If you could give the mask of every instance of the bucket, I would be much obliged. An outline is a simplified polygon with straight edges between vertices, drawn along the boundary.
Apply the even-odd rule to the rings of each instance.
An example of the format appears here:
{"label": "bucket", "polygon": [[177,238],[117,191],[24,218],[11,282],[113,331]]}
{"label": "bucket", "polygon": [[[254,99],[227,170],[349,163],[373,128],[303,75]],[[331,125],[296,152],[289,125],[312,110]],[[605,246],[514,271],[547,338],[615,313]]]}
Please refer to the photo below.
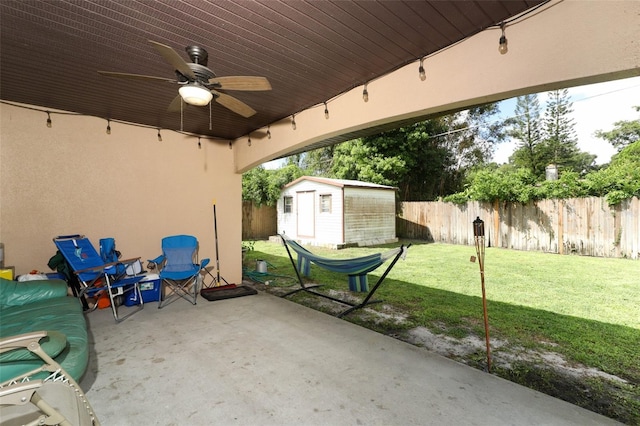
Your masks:
{"label": "bucket", "polygon": [[267,262],[263,260],[256,260],[256,272],[263,273],[267,273]]}

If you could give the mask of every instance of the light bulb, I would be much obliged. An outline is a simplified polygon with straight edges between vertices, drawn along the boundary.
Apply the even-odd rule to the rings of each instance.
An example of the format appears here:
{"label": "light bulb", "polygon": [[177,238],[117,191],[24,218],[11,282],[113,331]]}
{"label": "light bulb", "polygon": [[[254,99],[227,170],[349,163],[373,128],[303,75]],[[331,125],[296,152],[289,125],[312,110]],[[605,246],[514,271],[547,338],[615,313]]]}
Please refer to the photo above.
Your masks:
{"label": "light bulb", "polygon": [[296,125],[295,119],[295,115],[292,115],[292,126],[293,130],[296,130],[297,126]]}
{"label": "light bulb", "polygon": [[505,35],[505,24],[503,21],[500,26],[502,32],[501,36],[499,40],[499,46],[498,51],[499,49],[500,54],[505,55],[508,51],[508,43],[507,39]]}
{"label": "light bulb", "polygon": [[158,129],[158,132],[157,137],[159,142],[162,142],[162,137],[160,131],[160,129]]}
{"label": "light bulb", "polygon": [[47,113],[47,117],[46,124],[48,128],[51,128],[52,126],[52,121],[50,117],[50,113],[48,111]]}
{"label": "light bulb", "polygon": [[426,73],[423,64],[424,59],[422,59],[420,60],[419,73],[419,77],[421,81],[425,81],[426,79]]}
{"label": "light bulb", "polygon": [[498,51],[499,49],[500,54],[504,55],[505,54],[508,52],[508,43],[506,38],[503,34],[500,38],[499,42],[499,46]]}
{"label": "light bulb", "polygon": [[329,119],[329,113],[328,108],[326,102],[324,103],[325,107],[324,114],[325,115],[325,119]]}
{"label": "light bulb", "polygon": [[363,91],[363,98],[364,102],[368,102],[369,98],[368,90],[367,89],[365,84]]}
{"label": "light bulb", "polygon": [[201,149],[201,144],[200,137],[198,137],[198,149]]}
{"label": "light bulb", "polygon": [[269,127],[268,125],[267,132],[267,138],[270,139],[271,139],[270,125]]}
{"label": "light bulb", "polygon": [[248,146],[251,146],[252,142],[251,143],[251,139],[252,138],[248,137]]}
{"label": "light bulb", "polygon": [[109,135],[111,134],[110,120],[108,120],[108,122],[106,130],[106,134]]}

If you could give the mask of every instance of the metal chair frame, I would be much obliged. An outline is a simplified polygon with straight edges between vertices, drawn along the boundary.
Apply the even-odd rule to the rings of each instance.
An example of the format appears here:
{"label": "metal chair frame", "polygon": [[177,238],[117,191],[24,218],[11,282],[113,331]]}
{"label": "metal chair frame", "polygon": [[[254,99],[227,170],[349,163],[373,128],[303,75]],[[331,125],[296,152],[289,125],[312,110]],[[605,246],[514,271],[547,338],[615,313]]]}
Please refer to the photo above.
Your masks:
{"label": "metal chair frame", "polygon": [[[199,287],[202,282],[202,274],[209,272],[205,269],[211,260],[207,258],[198,261],[198,241],[194,236],[186,235],[174,235],[162,239],[162,246],[163,254],[155,259],[150,259],[149,263],[157,268],[161,281],[161,294],[158,308],[161,309],[179,298],[183,298],[196,306]],[[179,251],[185,251],[179,254],[183,263],[177,265],[174,264],[174,255],[171,253],[176,253]],[[185,263],[187,256],[191,264]],[[167,287],[171,292],[171,294],[166,294]],[[178,269],[181,267],[185,269]]]}
{"label": "metal chair frame", "polygon": [[[139,286],[139,282],[144,279],[144,275],[127,276],[125,271],[127,267],[139,261],[140,257],[123,260],[116,262],[105,263],[87,238],[79,235],[61,236],[54,238],[54,242],[71,267],[81,284],[82,288],[78,297],[94,297],[105,291],[108,296],[114,318],[117,323],[123,321],[143,308],[144,304]],[[118,296],[126,297],[131,291],[135,292],[135,299],[139,302],[136,309],[123,316],[119,316],[118,309],[119,301],[117,300]],[[87,266],[82,268],[79,266]]]}
{"label": "metal chair frame", "polygon": [[[47,331],[38,331],[0,339],[0,353],[21,349],[26,349],[40,358],[44,362],[41,366],[0,384],[0,417],[4,421],[9,421],[8,417],[13,416],[20,420],[20,424],[33,425],[54,425],[71,426],[80,421],[82,425],[93,426],[99,426],[100,423],[80,386],[65,370],[44,351],[38,342],[48,335]],[[42,372],[49,373],[44,379],[34,379],[34,376],[40,377]],[[80,419],[74,422],[69,417]]]}

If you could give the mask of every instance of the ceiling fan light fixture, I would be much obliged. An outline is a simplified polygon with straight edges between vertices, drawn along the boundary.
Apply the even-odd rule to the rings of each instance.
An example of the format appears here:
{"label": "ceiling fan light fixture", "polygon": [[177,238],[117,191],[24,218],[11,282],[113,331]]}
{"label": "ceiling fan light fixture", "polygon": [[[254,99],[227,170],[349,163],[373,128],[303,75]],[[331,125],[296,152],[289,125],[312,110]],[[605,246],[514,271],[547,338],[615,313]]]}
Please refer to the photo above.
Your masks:
{"label": "ceiling fan light fixture", "polygon": [[198,84],[194,83],[190,83],[179,88],[179,93],[182,98],[186,103],[197,106],[204,106],[210,103],[213,97],[213,95],[209,90],[202,86]]}

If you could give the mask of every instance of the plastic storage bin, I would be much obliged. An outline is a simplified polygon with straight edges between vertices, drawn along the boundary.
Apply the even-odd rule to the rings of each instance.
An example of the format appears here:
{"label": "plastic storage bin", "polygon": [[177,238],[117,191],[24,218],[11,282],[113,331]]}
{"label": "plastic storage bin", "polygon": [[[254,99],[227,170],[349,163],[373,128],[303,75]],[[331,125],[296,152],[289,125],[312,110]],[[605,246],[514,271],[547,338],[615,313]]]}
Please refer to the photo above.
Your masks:
{"label": "plastic storage bin", "polygon": [[139,284],[142,295],[143,302],[147,303],[150,302],[156,302],[160,301],[160,278],[158,274],[147,274],[145,278]]}
{"label": "plastic storage bin", "polygon": [[[142,294],[142,299],[144,303],[160,301],[160,279],[158,274],[147,274],[144,279],[139,282],[139,286]],[[124,301],[125,306],[131,306],[138,305],[137,296],[136,292],[129,290]]]}

